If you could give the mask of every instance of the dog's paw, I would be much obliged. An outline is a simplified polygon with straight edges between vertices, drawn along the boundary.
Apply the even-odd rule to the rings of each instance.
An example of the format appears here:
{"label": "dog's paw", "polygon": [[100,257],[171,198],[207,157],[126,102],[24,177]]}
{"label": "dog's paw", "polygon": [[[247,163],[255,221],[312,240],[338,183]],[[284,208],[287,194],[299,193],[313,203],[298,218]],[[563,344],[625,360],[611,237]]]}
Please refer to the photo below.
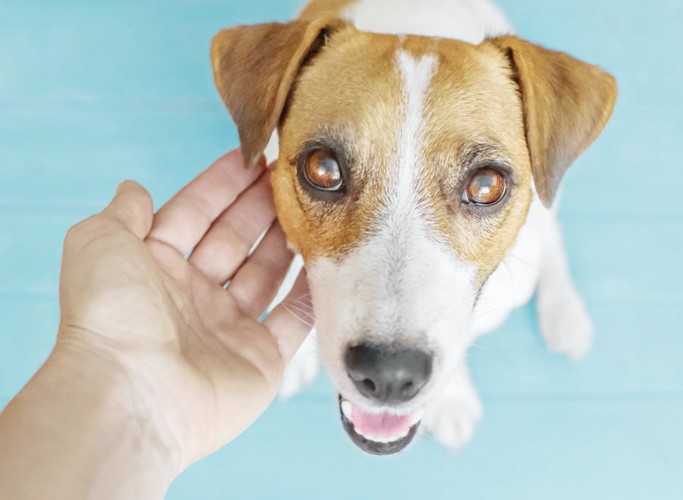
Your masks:
{"label": "dog's paw", "polygon": [[468,444],[472,437],[476,428],[482,417],[483,412],[481,402],[477,392],[468,380],[458,387],[450,387],[438,398],[427,406],[422,422],[425,430],[433,436],[436,441],[453,451],[457,450]]}
{"label": "dog's paw", "polygon": [[317,375],[319,370],[319,361],[316,344],[311,334],[309,335],[296,354],[285,371],[281,387],[279,393],[279,397],[283,400],[289,399],[313,382]]}
{"label": "dog's paw", "polygon": [[564,355],[573,360],[579,360],[589,351],[592,344],[593,334],[593,326],[583,301],[576,290],[569,285],[560,290],[556,290],[552,293],[539,294],[537,306],[540,330],[548,348],[552,352]]}

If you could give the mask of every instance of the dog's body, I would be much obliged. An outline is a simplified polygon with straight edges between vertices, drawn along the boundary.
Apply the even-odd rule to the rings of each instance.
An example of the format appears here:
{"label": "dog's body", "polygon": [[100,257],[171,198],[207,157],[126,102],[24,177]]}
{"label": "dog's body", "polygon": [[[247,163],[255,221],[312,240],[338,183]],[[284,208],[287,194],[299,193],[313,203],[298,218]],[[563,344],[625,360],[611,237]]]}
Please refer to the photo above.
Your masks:
{"label": "dog's body", "polygon": [[[321,19],[340,18],[367,32],[396,34],[400,37],[348,33],[348,28],[323,28],[322,48],[311,49],[313,62],[303,59],[292,95],[280,98],[286,121],[278,115],[281,158],[272,176],[281,221],[295,249],[303,253],[310,277],[319,338],[327,368],[341,395],[343,419],[354,441],[369,452],[386,453],[402,448],[411,438],[418,420],[442,443],[455,449],[468,441],[481,415],[481,405],[464,363],[464,351],[475,338],[500,326],[511,311],[536,295],[540,329],[550,349],[577,360],[589,349],[592,333],[590,320],[572,282],[557,220],[550,204],[564,168],[593,140],[609,116],[616,92],[612,79],[583,63],[556,82],[567,86],[569,95],[587,78],[594,78],[601,93],[591,110],[578,99],[558,110],[557,97],[549,97],[539,115],[531,101],[541,94],[523,73],[535,58],[553,58],[552,66],[573,66],[574,60],[522,45],[510,37],[497,38],[491,45],[483,39],[512,32],[503,14],[487,0],[314,0],[303,11],[300,18],[314,26]],[[296,162],[287,157],[312,138],[334,151],[333,162],[341,159],[338,149],[348,150],[354,178],[345,189],[358,191],[343,216],[336,212],[328,193],[292,194],[292,176],[283,171]],[[488,164],[511,165],[500,199],[510,199],[504,213],[490,215],[486,206],[472,216],[441,202],[444,191],[452,199],[462,177],[443,178],[441,164],[478,163],[487,196],[503,174],[491,173]],[[409,386],[421,376],[426,380],[408,397],[376,396],[374,368],[363,367],[357,380],[353,349],[363,347],[362,358],[392,366],[400,356],[411,356],[406,369],[425,372],[409,379]],[[316,376],[318,363],[312,339],[298,353],[284,378],[283,395],[291,395]],[[551,144],[554,128],[536,133],[551,113],[576,113],[571,106],[581,110],[576,121],[565,128],[582,137],[561,137],[569,146]],[[500,54],[512,59],[524,106],[520,110],[515,92],[505,70],[501,81],[495,73],[505,59]],[[311,97],[330,75],[340,75],[340,96]],[[216,76],[219,89],[240,127],[239,111],[225,84]],[[457,156],[429,156],[473,136],[475,147],[460,145]],[[449,38],[475,44],[478,52],[470,57],[470,46],[402,34]],[[365,52],[379,54],[367,68],[350,57]],[[306,135],[308,124],[318,120],[318,113],[332,118],[314,132]],[[310,224],[321,216],[331,225],[345,225],[345,232]],[[216,53],[228,60],[221,41],[214,48],[214,70],[221,75]],[[362,86],[342,73],[355,63]],[[510,158],[484,145],[493,136]],[[387,177],[373,185],[378,174],[362,166],[374,163]],[[428,363],[414,353],[416,345],[430,354]],[[464,123],[441,131],[441,124],[460,119]],[[561,164],[559,174],[545,172],[553,162]],[[313,166],[328,169],[330,158],[325,157]],[[388,124],[398,124],[395,133],[379,132]],[[352,137],[348,146],[327,137]],[[243,146],[253,140],[240,130]],[[456,60],[454,73],[441,73]],[[494,90],[478,98],[479,88]],[[380,87],[367,100],[366,90]],[[332,47],[327,51],[327,37],[332,37]],[[442,98],[454,90],[458,97]],[[231,33],[230,47],[237,46]],[[309,169],[310,154],[303,163]],[[372,108],[370,115],[360,112]]]}

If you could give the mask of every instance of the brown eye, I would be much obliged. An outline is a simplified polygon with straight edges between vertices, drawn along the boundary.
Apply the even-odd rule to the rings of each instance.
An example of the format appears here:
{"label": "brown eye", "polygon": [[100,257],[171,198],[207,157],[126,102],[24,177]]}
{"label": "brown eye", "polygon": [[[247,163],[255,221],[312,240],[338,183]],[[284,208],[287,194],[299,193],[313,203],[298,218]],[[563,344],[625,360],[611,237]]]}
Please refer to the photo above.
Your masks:
{"label": "brown eye", "polygon": [[325,191],[340,191],[344,186],[344,181],[339,164],[333,154],[329,151],[320,149],[313,152],[306,159],[303,170],[306,181],[314,188]]}
{"label": "brown eye", "polygon": [[478,205],[493,205],[502,199],[506,191],[506,181],[504,175],[498,171],[490,168],[484,168],[477,171],[471,178],[464,194],[464,201]]}

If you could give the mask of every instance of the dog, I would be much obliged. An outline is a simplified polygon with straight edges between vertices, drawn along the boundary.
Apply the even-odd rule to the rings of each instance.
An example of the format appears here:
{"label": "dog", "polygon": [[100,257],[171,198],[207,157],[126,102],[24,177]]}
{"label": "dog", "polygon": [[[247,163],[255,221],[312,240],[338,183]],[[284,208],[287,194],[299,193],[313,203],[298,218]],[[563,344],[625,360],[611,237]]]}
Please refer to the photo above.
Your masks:
{"label": "dog", "polygon": [[[403,450],[421,426],[447,447],[457,449],[469,441],[482,414],[481,402],[468,374],[464,355],[476,337],[499,327],[511,311],[536,296],[540,330],[550,350],[578,360],[589,350],[592,337],[591,321],[572,280],[553,204],[562,178],[569,165],[596,139],[610,117],[618,93],[615,79],[600,68],[518,38],[502,12],[487,0],[312,0],[294,22],[232,27],[216,34],[210,56],[217,88],[237,126],[243,155],[248,166],[274,145],[271,178],[279,220],[293,249],[302,257],[309,279],[319,352],[338,394],[341,421],[352,441],[367,453],[388,454]],[[309,339],[288,369],[281,392],[290,396],[315,376],[318,364]]]}

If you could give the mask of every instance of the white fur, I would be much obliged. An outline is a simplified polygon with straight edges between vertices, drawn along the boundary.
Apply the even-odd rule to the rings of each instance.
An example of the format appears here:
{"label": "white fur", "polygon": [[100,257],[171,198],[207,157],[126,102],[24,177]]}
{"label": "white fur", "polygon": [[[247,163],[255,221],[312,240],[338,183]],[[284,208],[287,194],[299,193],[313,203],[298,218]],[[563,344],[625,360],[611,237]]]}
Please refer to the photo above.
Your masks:
{"label": "white fur", "polygon": [[354,23],[359,29],[372,32],[396,34],[410,34],[458,39],[472,43],[478,43],[486,37],[513,33],[512,27],[500,9],[488,0],[405,0],[358,0],[343,11],[341,17]]}
{"label": "white fur", "polygon": [[419,161],[419,150],[421,141],[424,103],[431,79],[437,64],[436,57],[429,55],[417,60],[407,52],[399,51],[396,56],[396,62],[399,69],[403,87],[404,96],[405,116],[398,140],[398,154],[395,160],[398,166],[397,182],[395,188],[387,191],[391,199],[388,204],[387,216],[392,217],[407,217],[412,218],[419,214],[420,210],[419,203],[416,198],[416,187],[415,178],[417,171],[416,167]]}
{"label": "white fur", "polygon": [[[415,340],[436,348],[436,366],[432,381],[411,404],[417,406],[427,403],[423,427],[439,441],[450,448],[459,448],[468,442],[482,414],[481,404],[464,365],[464,351],[472,338],[499,327],[513,309],[526,304],[536,290],[539,321],[542,334],[551,350],[577,360],[586,353],[591,343],[592,327],[583,303],[572,282],[556,216],[534,197],[527,220],[510,252],[488,280],[473,313],[472,271],[439,243],[438,236],[430,232],[419,202],[419,157],[423,101],[436,60],[430,56],[417,60],[405,53],[398,52],[397,65],[405,95],[404,120],[398,133],[397,184],[387,191],[383,223],[372,236],[341,262],[322,258],[308,265],[318,327],[327,333],[320,339],[320,347],[332,380],[347,399],[360,400],[346,375],[342,360],[342,347],[356,339]],[[344,11],[343,16],[362,30],[399,34],[405,33],[447,37],[477,43],[487,36],[514,32],[501,10],[487,0],[360,0]],[[310,378],[312,358],[308,355],[296,357],[286,376],[286,393],[293,393]]]}

